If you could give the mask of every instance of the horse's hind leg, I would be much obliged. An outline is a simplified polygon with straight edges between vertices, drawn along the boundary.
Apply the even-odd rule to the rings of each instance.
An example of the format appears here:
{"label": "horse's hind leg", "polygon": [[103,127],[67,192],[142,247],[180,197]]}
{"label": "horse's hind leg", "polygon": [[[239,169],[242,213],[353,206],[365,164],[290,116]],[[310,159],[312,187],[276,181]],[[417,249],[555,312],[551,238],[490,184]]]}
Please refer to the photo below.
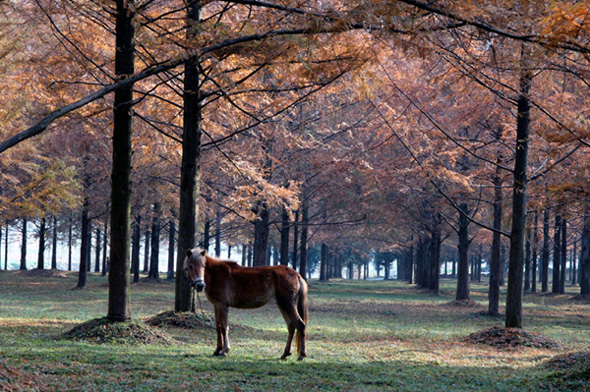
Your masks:
{"label": "horse's hind leg", "polygon": [[277,298],[277,304],[284,318],[288,328],[288,337],[285,349],[281,359],[284,359],[291,355],[291,349],[293,337],[296,329],[297,330],[298,360],[302,359],[306,356],[305,351],[305,331],[306,325],[300,317],[294,304],[290,301],[281,300]]}
{"label": "horse's hind leg", "polygon": [[217,336],[217,347],[213,355],[216,356],[225,356],[230,349],[229,341],[228,336],[228,307],[223,305],[215,305],[215,316]]}

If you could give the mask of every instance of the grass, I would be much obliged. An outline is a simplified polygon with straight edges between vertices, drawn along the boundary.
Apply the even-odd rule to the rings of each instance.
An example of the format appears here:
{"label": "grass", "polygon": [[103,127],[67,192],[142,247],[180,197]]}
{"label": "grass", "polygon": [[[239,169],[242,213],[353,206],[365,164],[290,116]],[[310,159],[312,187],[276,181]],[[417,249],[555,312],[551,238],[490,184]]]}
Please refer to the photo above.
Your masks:
{"label": "grass", "polygon": [[[106,316],[107,294],[106,278],[90,274],[87,290],[71,290],[76,284],[76,275],[69,273],[59,277],[42,277],[19,272],[0,272],[0,390],[65,391],[421,391],[590,391],[590,356],[585,354],[590,342],[590,312],[587,304],[570,301],[576,290],[571,287],[566,295],[525,294],[524,299],[524,329],[557,341],[561,347],[550,349],[527,348],[500,349],[485,345],[468,343],[464,338],[471,333],[503,323],[502,319],[477,315],[487,307],[487,287],[482,284],[472,284],[472,298],[481,304],[478,308],[449,306],[454,297],[454,281],[442,280],[442,295],[434,296],[401,282],[363,281],[310,282],[310,312],[307,359],[301,362],[279,360],[286,337],[286,327],[276,307],[272,305],[253,310],[230,309],[230,339],[233,347],[227,358],[211,357],[215,346],[215,333],[209,328],[194,329],[172,328],[164,330],[179,342],[173,345],[109,343],[104,344],[58,339],[60,335],[81,323]],[[142,320],[172,308],[174,301],[174,284],[162,281],[132,284],[132,307],[134,320]],[[207,313],[213,309],[203,297],[202,302]]]}

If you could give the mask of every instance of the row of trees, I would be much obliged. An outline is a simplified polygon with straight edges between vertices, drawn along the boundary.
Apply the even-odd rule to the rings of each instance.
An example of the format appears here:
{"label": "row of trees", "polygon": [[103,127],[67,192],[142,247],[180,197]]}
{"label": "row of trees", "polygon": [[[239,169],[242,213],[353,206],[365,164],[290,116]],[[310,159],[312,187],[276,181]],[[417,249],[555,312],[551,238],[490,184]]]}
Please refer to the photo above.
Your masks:
{"label": "row of trees", "polygon": [[[441,245],[452,241],[458,248],[457,299],[468,298],[469,250],[474,239],[490,250],[490,313],[498,312],[502,236],[508,239],[508,275],[507,326],[520,326],[527,230],[534,236],[535,218],[549,210],[581,235],[581,261],[588,252],[586,125],[587,54],[587,26],[584,4],[488,2],[291,2],[280,4],[255,1],[195,2],[116,1],[117,5],[44,1],[17,5],[9,1],[0,3],[3,10],[0,61],[7,74],[3,93],[0,173],[1,221],[59,215],[79,209],[82,239],[88,238],[87,222],[110,213],[110,319],[121,320],[129,318],[128,293],[132,220],[158,205],[161,222],[178,218],[177,272],[186,249],[197,245],[197,222],[217,226],[230,245],[253,242],[253,264],[265,264],[270,238],[277,235],[282,256],[295,235],[301,243],[324,244],[324,257],[346,265],[374,250],[382,252],[421,250],[411,253],[423,261],[415,271],[436,291]],[[190,288],[181,273],[177,273],[176,310],[183,310],[190,305]],[[299,250],[300,269],[307,271],[306,246]],[[324,279],[331,274],[328,262],[319,270]],[[554,238],[568,237],[557,229]],[[37,134],[33,142],[19,143]]]}

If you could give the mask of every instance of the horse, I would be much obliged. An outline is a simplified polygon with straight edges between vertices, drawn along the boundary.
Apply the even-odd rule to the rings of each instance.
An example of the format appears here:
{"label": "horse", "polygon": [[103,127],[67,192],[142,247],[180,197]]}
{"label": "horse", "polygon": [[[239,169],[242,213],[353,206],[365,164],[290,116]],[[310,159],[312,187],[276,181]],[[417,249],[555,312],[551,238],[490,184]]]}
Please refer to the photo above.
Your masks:
{"label": "horse", "polygon": [[283,265],[271,266],[243,267],[232,261],[225,261],[209,256],[204,249],[197,248],[188,250],[184,261],[183,268],[198,293],[204,290],[207,297],[214,307],[217,338],[217,346],[213,356],[226,356],[230,349],[230,345],[228,337],[228,319],[229,307],[249,309],[261,307],[274,298],[279,309],[287,325],[288,333],[288,339],[281,359],[285,359],[291,355],[291,344],[296,330],[296,337],[298,360],[302,360],[306,355],[306,328],[308,312],[307,301],[307,295],[308,287],[306,281],[293,269]]}

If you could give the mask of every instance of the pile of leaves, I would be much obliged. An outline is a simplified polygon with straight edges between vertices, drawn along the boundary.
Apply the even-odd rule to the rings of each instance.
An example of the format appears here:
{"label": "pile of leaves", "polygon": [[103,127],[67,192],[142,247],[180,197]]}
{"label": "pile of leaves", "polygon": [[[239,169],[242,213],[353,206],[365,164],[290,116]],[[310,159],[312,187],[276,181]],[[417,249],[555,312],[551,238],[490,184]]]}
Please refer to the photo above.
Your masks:
{"label": "pile of leaves", "polygon": [[1,361],[0,362],[0,390],[3,392],[10,392],[25,391],[38,392],[46,390],[36,377],[21,370],[11,366]]}
{"label": "pile of leaves", "polygon": [[480,305],[479,303],[471,299],[464,299],[462,300],[458,300],[452,301],[446,304],[446,306],[457,307],[461,307],[470,308],[479,307]]}
{"label": "pile of leaves", "polygon": [[157,327],[174,327],[186,329],[199,329],[204,328],[211,329],[215,329],[214,319],[208,314],[191,312],[179,312],[171,310],[173,311],[164,311],[144,321],[149,325]]}
{"label": "pile of leaves", "polygon": [[55,269],[40,269],[34,268],[36,269],[26,270],[22,271],[22,274],[28,277],[34,277],[55,278],[68,278],[67,272]]}
{"label": "pile of leaves", "polygon": [[590,352],[585,351],[575,352],[559,355],[551,359],[544,364],[545,367],[555,371],[552,375],[548,377],[548,381],[552,383],[562,390],[587,390],[587,387],[590,383]]}
{"label": "pile of leaves", "polygon": [[558,343],[541,335],[525,331],[519,328],[508,328],[499,326],[496,326],[473,333],[468,336],[464,341],[477,344],[484,344],[498,348],[513,348],[522,347],[545,348],[551,349],[560,347]]}
{"label": "pile of leaves", "polygon": [[133,344],[157,344],[168,345],[177,343],[170,335],[158,329],[149,326],[139,321],[115,322],[110,321],[106,318],[100,318],[86,322],[75,327],[62,335],[62,339],[81,341],[88,341],[101,344],[106,343]]}

